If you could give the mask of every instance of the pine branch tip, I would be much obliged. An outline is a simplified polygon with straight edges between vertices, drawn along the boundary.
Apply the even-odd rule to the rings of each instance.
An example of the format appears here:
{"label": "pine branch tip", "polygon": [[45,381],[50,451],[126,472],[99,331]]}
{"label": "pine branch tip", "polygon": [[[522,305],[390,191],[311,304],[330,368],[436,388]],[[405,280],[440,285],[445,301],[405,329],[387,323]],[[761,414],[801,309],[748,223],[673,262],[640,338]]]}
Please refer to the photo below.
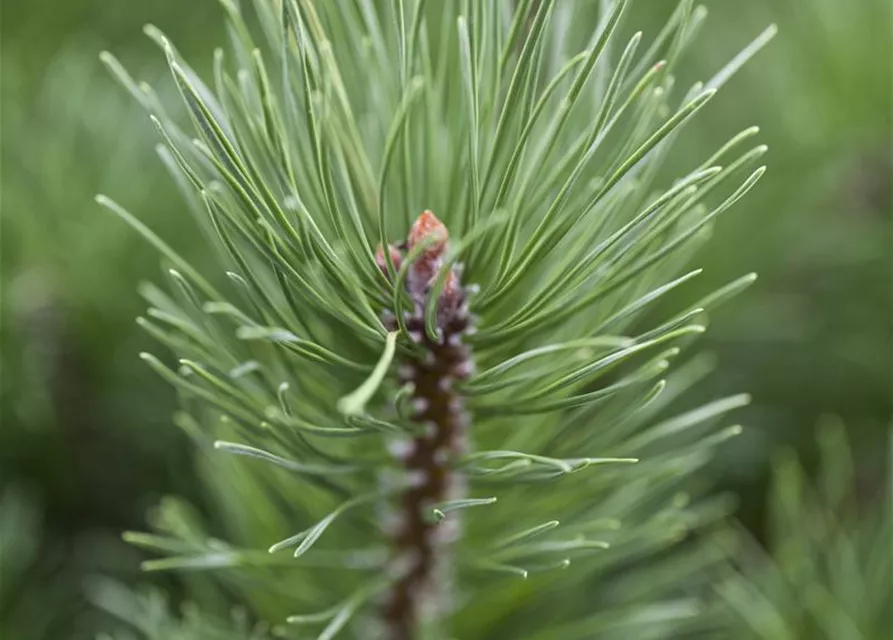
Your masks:
{"label": "pine branch tip", "polygon": [[[218,0],[229,16],[230,47],[213,49],[213,76],[202,80],[161,31],[149,23],[142,30],[162,49],[192,129],[167,119],[150,87],[133,82],[107,50],[98,56],[150,113],[162,159],[223,254],[224,296],[131,213],[101,194],[95,197],[163,252],[175,292],[148,290],[149,310],[135,320],[175,352],[161,359],[145,351],[139,357],[179,390],[189,410],[173,422],[220,451],[259,458],[319,481],[293,518],[297,534],[268,546],[268,555],[289,549],[295,558],[309,552],[331,523],[357,504],[375,502],[360,519],[379,540],[373,561],[387,578],[377,614],[387,640],[408,640],[424,630],[450,626],[477,585],[452,565],[464,563],[479,532],[494,529],[486,544],[527,567],[472,558],[472,565],[525,578],[569,567],[578,551],[611,547],[585,536],[620,528],[619,511],[633,532],[652,508],[662,510],[674,488],[660,485],[648,501],[629,479],[654,479],[667,460],[684,476],[726,436],[741,433],[741,425],[683,429],[660,457],[639,468],[614,467],[593,480],[570,478],[571,494],[557,503],[514,484],[547,482],[604,463],[639,464],[640,457],[588,458],[577,410],[605,420],[604,452],[649,452],[650,423],[675,425],[660,395],[672,374],[672,396],[705,369],[700,361],[667,375],[671,360],[706,330],[708,310],[757,279],[750,273],[675,315],[655,319],[644,307],[705,271],[700,267],[680,276],[686,246],[707,240],[715,212],[709,194],[735,170],[745,175],[769,147],[763,144],[728,162],[758,126],[741,132],[693,172],[664,176],[665,151],[675,153],[675,135],[761,43],[760,38],[707,83],[697,83],[679,105],[673,70],[706,8],[685,0],[643,56],[635,55],[644,31],[635,31],[613,58],[628,0],[600,3],[598,21],[568,29],[568,47],[550,47],[567,15],[556,1],[522,0],[511,23],[485,2],[469,16],[427,22],[421,0],[408,26],[399,1],[379,17],[379,2],[344,20],[326,3],[301,0],[256,3],[266,14],[243,20],[238,0]],[[277,573],[283,566],[329,591],[325,567],[338,560],[333,549],[320,550],[298,563],[285,556],[258,559],[267,537],[258,537],[244,554],[214,550],[143,564],[143,570],[214,568],[242,563]],[[364,588],[319,614],[270,613],[290,624],[324,623],[320,639],[351,631],[349,618],[367,606]],[[678,421],[712,419],[751,401],[747,394],[674,418]],[[505,447],[529,452],[501,451],[489,427],[516,416],[525,439],[504,438]],[[583,481],[611,505],[596,517],[572,493]],[[562,517],[570,540],[530,539],[559,527],[558,519],[530,528],[539,512]],[[479,514],[466,508],[497,503],[497,499],[466,497],[494,479],[503,505]],[[619,535],[605,563],[626,562],[629,547]],[[555,411],[555,441],[530,414]],[[568,586],[597,572],[576,564]],[[738,198],[764,173],[763,165],[734,192]],[[154,540],[182,554],[166,530]],[[246,504],[246,519],[271,514]],[[692,508],[691,531],[700,531],[701,513]],[[615,509],[615,494],[635,510]],[[665,536],[646,527],[642,540]],[[332,478],[350,467],[359,477]],[[291,496],[288,484],[268,487]],[[450,96],[433,110],[428,100]]]}

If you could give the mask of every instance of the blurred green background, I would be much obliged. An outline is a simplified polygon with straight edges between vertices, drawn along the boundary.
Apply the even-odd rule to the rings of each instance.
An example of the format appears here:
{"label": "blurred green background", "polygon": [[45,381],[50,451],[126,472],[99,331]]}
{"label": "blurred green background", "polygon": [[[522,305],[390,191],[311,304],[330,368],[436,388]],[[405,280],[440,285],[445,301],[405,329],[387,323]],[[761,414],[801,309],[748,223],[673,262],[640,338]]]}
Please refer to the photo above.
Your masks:
{"label": "blurred green background", "polygon": [[[86,637],[98,622],[82,595],[84,580],[101,572],[137,582],[137,555],[119,542],[121,529],[141,527],[146,509],[165,493],[181,493],[201,502],[187,445],[170,423],[174,394],[135,357],[150,342],[133,323],[143,306],[136,292],[139,281],[158,277],[159,260],[154,250],[93,203],[95,193],[109,193],[187,255],[203,259],[198,234],[154,152],[154,131],[141,111],[107,75],[97,59],[99,51],[110,48],[136,76],[170,92],[161,55],[140,30],[145,23],[159,24],[198,70],[208,69],[212,48],[223,43],[222,14],[214,0],[156,0],[145,2],[81,0],[35,2],[8,0],[2,6],[2,178],[2,277],[2,382],[0,396],[0,630],[19,640]],[[893,67],[891,3],[887,0],[708,0],[709,19],[684,67],[687,81],[709,76],[768,23],[778,23],[780,36],[725,89],[683,139],[684,152],[698,159],[745,126],[760,124],[771,170],[758,189],[719,225],[715,240],[697,260],[707,271],[701,284],[706,290],[752,270],[761,274],[756,286],[716,316],[706,341],[720,364],[699,392],[705,399],[721,393],[752,392],[755,403],[739,416],[747,431],[723,451],[715,469],[722,485],[742,495],[741,519],[760,534],[770,455],[780,446],[794,447],[810,467],[816,423],[829,414],[840,416],[848,427],[860,468],[869,479],[880,461],[891,414],[893,343]],[[638,0],[627,23],[653,36],[675,2]]]}

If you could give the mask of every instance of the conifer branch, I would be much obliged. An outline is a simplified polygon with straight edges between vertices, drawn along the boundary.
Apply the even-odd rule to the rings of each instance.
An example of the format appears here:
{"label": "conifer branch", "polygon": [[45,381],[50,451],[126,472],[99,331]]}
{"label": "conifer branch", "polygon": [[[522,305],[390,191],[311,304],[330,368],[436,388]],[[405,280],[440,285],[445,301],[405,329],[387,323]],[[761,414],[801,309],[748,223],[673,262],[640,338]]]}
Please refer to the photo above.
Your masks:
{"label": "conifer branch", "polygon": [[[700,272],[685,265],[717,220],[759,181],[764,146],[742,149],[757,130],[749,127],[693,168],[669,161],[675,142],[726,81],[772,34],[763,35],[710,82],[679,91],[671,72],[705,14],[683,0],[666,29],[639,55],[642,33],[618,43],[628,2],[441,2],[342,3],[307,0],[254,0],[261,42],[235,2],[222,0],[232,37],[231,54],[218,53],[211,83],[205,83],[154,26],[146,31],[163,51],[195,132],[173,118],[107,53],[102,61],[148,111],[161,137],[161,156],[223,262],[219,274],[204,274],[122,207],[104,196],[98,201],[135,228],[173,264],[168,288],[143,288],[150,307],[140,324],[177,354],[177,365],[145,353],[144,360],[176,388],[184,404],[175,422],[197,441],[212,493],[226,511],[213,537],[181,504],[165,503],[154,520],[153,549],[169,556],[150,568],[228,571],[231,589],[273,623],[323,626],[319,637],[383,635],[394,640],[459,637],[656,637],[709,629],[713,618],[686,602],[678,616],[644,632],[656,609],[679,602],[677,585],[653,580],[682,538],[726,516],[728,501],[695,495],[680,500],[684,480],[707,462],[713,448],[739,430],[717,423],[747,399],[744,395],[673,417],[670,402],[707,373],[700,359],[679,365],[715,306],[753,282],[750,276],[653,320],[643,314],[671,291],[679,296]],[[492,605],[509,578],[529,578],[524,607],[510,612]],[[561,588],[541,589],[532,582],[561,570]],[[567,593],[601,591],[584,604]],[[686,578],[700,586],[705,572],[693,570]],[[722,561],[705,554],[701,567]],[[296,545],[297,558],[278,552]],[[630,610],[619,627],[615,613]]]}

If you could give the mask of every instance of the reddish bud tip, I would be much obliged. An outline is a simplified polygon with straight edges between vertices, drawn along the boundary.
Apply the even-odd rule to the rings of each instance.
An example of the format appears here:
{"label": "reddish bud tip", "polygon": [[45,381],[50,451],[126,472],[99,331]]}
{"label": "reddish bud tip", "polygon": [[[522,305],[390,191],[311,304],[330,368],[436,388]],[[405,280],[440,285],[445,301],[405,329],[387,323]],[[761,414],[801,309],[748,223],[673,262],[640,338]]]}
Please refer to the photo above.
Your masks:
{"label": "reddish bud tip", "polygon": [[430,211],[427,210],[422,213],[411,227],[408,238],[408,247],[411,249],[418,244],[426,239],[431,238],[432,242],[425,251],[426,256],[433,258],[439,257],[444,250],[448,241],[448,231],[444,224]]}

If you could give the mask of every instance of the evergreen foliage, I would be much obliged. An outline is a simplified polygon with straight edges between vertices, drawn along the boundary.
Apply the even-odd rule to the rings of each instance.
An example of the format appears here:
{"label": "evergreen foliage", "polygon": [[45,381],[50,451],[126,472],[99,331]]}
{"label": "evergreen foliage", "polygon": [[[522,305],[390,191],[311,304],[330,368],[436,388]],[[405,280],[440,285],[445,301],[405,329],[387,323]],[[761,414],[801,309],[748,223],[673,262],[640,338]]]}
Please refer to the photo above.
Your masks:
{"label": "evergreen foliage", "polygon": [[[158,151],[224,268],[220,274],[204,275],[130,213],[105,195],[97,199],[150,240],[168,260],[167,286],[141,289],[151,308],[138,322],[176,355],[177,364],[147,353],[142,359],[178,389],[183,408],[174,421],[195,439],[215,510],[207,522],[180,501],[166,500],[152,516],[153,533],[127,533],[128,541],[164,556],[144,563],[149,570],[218,571],[219,589],[201,578],[196,600],[236,600],[284,637],[384,634],[393,638],[655,638],[709,632],[723,623],[704,595],[710,568],[724,560],[701,535],[729,512],[729,500],[710,496],[691,475],[709,460],[714,447],[741,429],[723,426],[724,415],[749,401],[740,394],[676,415],[669,404],[710,371],[702,359],[684,359],[713,308],[754,281],[749,274],[663,318],[643,318],[650,305],[699,275],[685,266],[716,220],[754,186],[764,172],[755,127],[744,129],[695,166],[677,166],[672,143],[715,93],[773,34],[770,28],[706,82],[676,88],[673,71],[707,14],[683,0],[663,31],[645,45],[641,32],[622,38],[625,2],[379,2],[256,1],[250,18],[231,0],[223,0],[231,38],[229,53],[217,52],[212,82],[204,83],[156,27],[145,29],[164,51],[195,131],[174,119],[150,87],[136,83],[109,53],[102,60],[151,115],[162,139]],[[200,615],[173,626],[183,638],[215,638]],[[139,604],[112,609],[142,613],[165,619],[163,606]],[[136,622],[145,638],[165,628]]]}
{"label": "evergreen foliage", "polygon": [[704,347],[714,350],[726,365],[701,391],[706,394],[727,392],[744,384],[755,400],[739,417],[750,427],[722,462],[725,479],[734,480],[751,512],[739,514],[754,527],[765,499],[763,478],[768,471],[768,453],[780,445],[796,447],[807,469],[814,467],[814,428],[820,416],[831,411],[846,422],[854,452],[863,465],[883,446],[885,430],[893,413],[893,370],[889,355],[893,350],[893,297],[889,269],[893,255],[893,150],[888,143],[893,136],[893,36],[893,5],[883,0],[842,3],[831,0],[814,0],[806,12],[800,3],[752,0],[743,13],[736,2],[711,5],[710,20],[686,69],[705,73],[732,42],[744,42],[744,35],[770,12],[782,34],[756,63],[743,68],[732,89],[747,97],[734,99],[729,91],[685,137],[685,142],[708,146],[717,129],[745,117],[764,125],[761,136],[772,148],[771,170],[754,193],[742,202],[737,214],[726,219],[697,260],[706,271],[700,286],[709,287],[741,269],[756,269],[761,283],[713,322]]}
{"label": "evergreen foliage", "polygon": [[744,533],[736,537],[743,543],[744,553],[739,554],[740,572],[719,583],[719,591],[730,609],[737,638],[791,640],[804,638],[827,639],[870,639],[886,637],[893,626],[893,509],[893,436],[891,432],[885,478],[871,478],[850,454],[845,430],[839,422],[831,419],[820,426],[819,445],[823,455],[817,481],[811,484],[794,455],[790,453],[778,459],[770,501],[770,523],[768,553]]}
{"label": "evergreen foliage", "polygon": [[[0,615],[0,631],[7,637],[48,639],[59,636],[78,614],[77,601],[60,578],[60,553],[41,557],[39,550],[41,539],[41,515],[33,503],[33,499],[18,487],[8,486],[0,496]],[[55,574],[57,581],[51,581]]]}
{"label": "evergreen foliage", "polygon": [[[151,198],[159,208],[181,207],[174,189],[158,189],[167,180],[162,167],[151,164],[153,128],[139,123],[140,108],[114,86],[97,60],[95,46],[65,45],[40,74],[27,74],[29,56],[11,46],[4,30],[2,85],[2,170],[0,174],[0,484],[0,637],[21,640],[92,639],[103,617],[83,596],[83,576],[100,572],[134,576],[139,553],[120,541],[119,530],[144,520],[145,502],[135,495],[169,490],[191,456],[183,450],[177,463],[170,450],[185,439],[173,429],[157,430],[158,416],[175,408],[167,386],[150,371],[134,365],[132,353],[151,340],[130,328],[141,303],[132,293],[133,282],[157,269],[157,253],[127,228],[98,215],[93,198],[98,188],[113,191],[127,202]],[[183,237],[196,236],[186,227]],[[146,75],[158,78],[158,68]]]}

